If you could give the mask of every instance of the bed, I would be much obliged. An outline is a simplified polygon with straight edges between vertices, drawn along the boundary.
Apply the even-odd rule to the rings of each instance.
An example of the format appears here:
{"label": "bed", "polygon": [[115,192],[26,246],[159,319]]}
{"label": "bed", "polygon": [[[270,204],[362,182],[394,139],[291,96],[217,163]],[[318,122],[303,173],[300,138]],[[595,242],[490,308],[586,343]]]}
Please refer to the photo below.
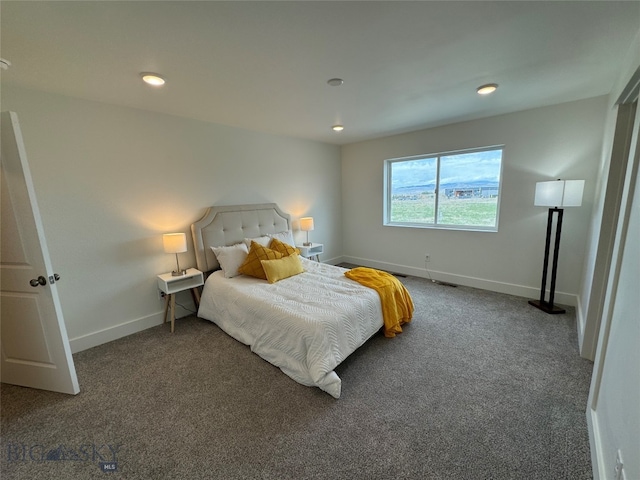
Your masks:
{"label": "bed", "polygon": [[290,216],[280,210],[276,204],[266,204],[210,207],[202,219],[191,225],[198,269],[208,274],[201,297],[198,316],[214,323],[235,339],[249,346],[253,352],[280,369],[299,384],[318,387],[338,399],[341,393],[341,381],[334,369],[349,355],[362,345],[384,325],[380,297],[376,291],[346,277],[346,269],[313,261],[299,257],[304,272],[272,283],[245,275],[237,275],[227,278],[229,268],[223,270],[211,247],[238,247],[248,239],[257,239],[266,236],[293,240]]}

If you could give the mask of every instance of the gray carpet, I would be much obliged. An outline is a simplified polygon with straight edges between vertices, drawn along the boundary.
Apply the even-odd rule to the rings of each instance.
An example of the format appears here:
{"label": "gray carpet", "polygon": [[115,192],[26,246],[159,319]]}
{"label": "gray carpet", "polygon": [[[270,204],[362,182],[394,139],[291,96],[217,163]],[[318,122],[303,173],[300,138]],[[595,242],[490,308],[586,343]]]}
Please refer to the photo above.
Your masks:
{"label": "gray carpet", "polygon": [[[416,307],[414,321],[394,340],[378,334],[336,369],[342,380],[342,396],[338,401],[318,389],[299,385],[209,322],[193,317],[177,320],[175,335],[171,335],[166,324],[74,355],[82,392],[76,397],[5,385],[1,392],[2,436],[2,479],[86,479],[91,478],[166,479],[592,479],[585,413],[592,363],[578,357],[574,309],[563,315],[550,316],[528,305],[526,299],[469,288],[440,286],[414,276],[401,279],[412,294]],[[103,473],[101,468],[115,468],[117,472]]]}

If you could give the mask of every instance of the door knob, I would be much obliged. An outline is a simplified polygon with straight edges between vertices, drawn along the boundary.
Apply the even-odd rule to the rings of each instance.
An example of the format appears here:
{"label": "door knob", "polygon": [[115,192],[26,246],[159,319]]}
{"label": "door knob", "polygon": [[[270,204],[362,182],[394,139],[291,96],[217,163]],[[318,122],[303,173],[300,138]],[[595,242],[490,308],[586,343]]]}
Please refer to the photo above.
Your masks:
{"label": "door knob", "polygon": [[46,278],[42,276],[40,276],[36,279],[34,279],[30,280],[30,285],[33,287],[37,287],[40,285],[44,286],[47,282]]}

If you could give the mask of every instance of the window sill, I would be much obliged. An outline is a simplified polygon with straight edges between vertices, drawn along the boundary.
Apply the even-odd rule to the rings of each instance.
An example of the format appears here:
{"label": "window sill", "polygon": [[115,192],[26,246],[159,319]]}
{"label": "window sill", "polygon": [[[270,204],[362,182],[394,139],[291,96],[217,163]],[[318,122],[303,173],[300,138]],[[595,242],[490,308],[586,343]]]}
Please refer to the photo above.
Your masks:
{"label": "window sill", "polygon": [[433,225],[414,223],[399,223],[389,222],[387,223],[383,223],[383,226],[396,227],[414,228],[425,229],[444,230],[459,231],[480,232],[489,233],[498,233],[498,227],[472,226],[463,226],[441,225]]}

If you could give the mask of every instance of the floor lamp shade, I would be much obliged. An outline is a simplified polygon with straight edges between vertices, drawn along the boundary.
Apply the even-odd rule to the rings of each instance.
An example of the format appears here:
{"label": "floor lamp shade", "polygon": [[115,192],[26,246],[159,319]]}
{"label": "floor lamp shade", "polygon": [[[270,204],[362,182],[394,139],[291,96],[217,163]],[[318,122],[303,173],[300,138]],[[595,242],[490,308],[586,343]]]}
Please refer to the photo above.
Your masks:
{"label": "floor lamp shade", "polygon": [[182,253],[187,251],[186,233],[170,233],[163,235],[163,248],[166,253],[171,253],[175,254],[176,258],[177,270],[173,271],[172,274],[174,276],[183,275],[187,272],[180,269],[178,257],[178,253]]}
{"label": "floor lamp shade", "polygon": [[[564,208],[581,206],[584,187],[584,180],[559,180],[555,181],[539,182],[536,185],[534,205],[549,207],[548,214],[546,239],[541,290],[539,300],[529,300],[530,304],[550,314],[558,314],[565,313],[565,310],[554,305],[555,288],[561,232]],[[549,299],[545,300],[547,277],[554,217],[556,218],[555,235]]]}
{"label": "floor lamp shade", "polygon": [[314,230],[314,221],[313,217],[303,217],[299,219],[300,226],[300,230],[305,231],[307,232],[307,241],[302,245],[306,246],[310,246],[312,244],[309,240],[309,234],[308,232]]}
{"label": "floor lamp shade", "polygon": [[534,205],[537,206],[556,207],[560,208],[581,206],[585,180],[556,180],[558,181],[537,182],[536,187]]}

